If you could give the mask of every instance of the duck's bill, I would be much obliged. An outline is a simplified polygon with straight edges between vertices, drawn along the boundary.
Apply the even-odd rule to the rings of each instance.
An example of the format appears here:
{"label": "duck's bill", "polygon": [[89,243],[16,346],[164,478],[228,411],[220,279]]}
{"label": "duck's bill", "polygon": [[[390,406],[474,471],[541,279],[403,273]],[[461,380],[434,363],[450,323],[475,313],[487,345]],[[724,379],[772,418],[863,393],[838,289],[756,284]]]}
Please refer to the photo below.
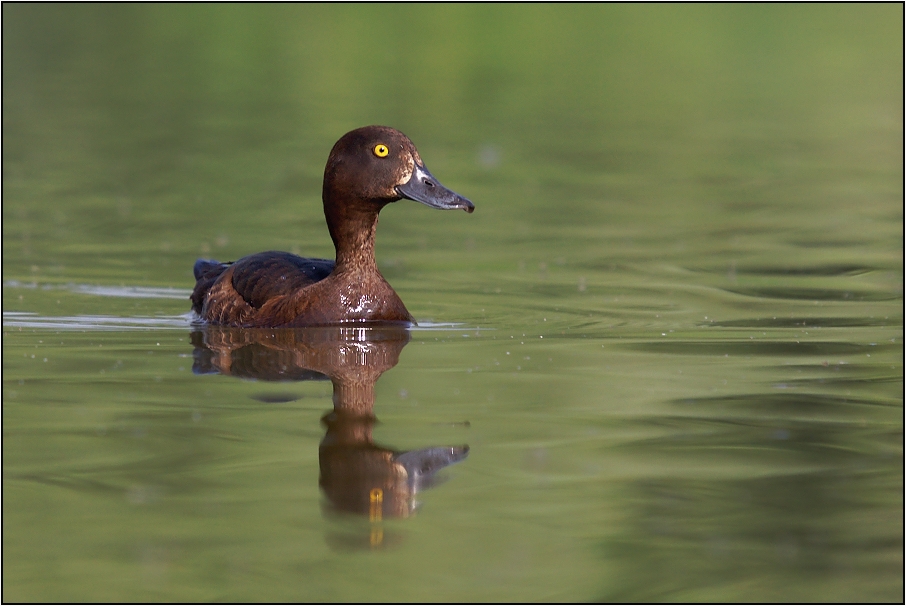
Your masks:
{"label": "duck's bill", "polygon": [[462,209],[469,213],[473,212],[474,206],[471,201],[441,185],[437,179],[423,166],[416,165],[408,182],[395,188],[397,192],[401,197],[417,201],[436,209]]}

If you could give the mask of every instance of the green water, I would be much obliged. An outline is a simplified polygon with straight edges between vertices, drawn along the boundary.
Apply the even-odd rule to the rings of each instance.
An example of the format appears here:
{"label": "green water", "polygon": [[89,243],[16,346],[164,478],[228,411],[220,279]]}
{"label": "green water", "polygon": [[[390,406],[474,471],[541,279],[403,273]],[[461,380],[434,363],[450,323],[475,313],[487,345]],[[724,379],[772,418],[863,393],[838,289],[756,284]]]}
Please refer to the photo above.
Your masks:
{"label": "green water", "polygon": [[[3,10],[3,600],[10,601],[903,601],[903,9],[901,5],[658,6],[391,6],[4,5]],[[257,335],[195,331],[186,316],[195,258],[230,259],[272,248],[328,258],[333,253],[319,204],[323,166],[332,143],[347,130],[376,122],[408,133],[435,176],[476,203],[475,214],[441,213],[404,200],[383,210],[377,244],[378,265],[422,326],[390,340],[370,334],[319,341],[306,332]],[[391,512],[389,487],[382,515],[342,512],[334,485],[321,486],[326,462],[468,444],[469,454]],[[377,421],[337,430],[331,380],[296,380],[319,368],[339,385],[360,379],[338,402],[371,402]],[[346,430],[354,447],[335,460],[325,445]]]}

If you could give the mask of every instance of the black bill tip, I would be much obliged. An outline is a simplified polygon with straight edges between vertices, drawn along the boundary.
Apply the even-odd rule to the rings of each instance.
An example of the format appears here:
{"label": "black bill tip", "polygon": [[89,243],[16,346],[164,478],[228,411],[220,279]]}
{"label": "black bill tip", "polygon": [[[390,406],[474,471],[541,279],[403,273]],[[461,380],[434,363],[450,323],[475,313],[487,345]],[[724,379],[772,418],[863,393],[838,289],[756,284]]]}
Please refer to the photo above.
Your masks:
{"label": "black bill tip", "polygon": [[430,207],[445,210],[462,209],[469,213],[474,212],[474,204],[468,199],[445,187],[423,166],[415,165],[412,175],[407,183],[397,186],[396,190],[401,197],[420,202]]}

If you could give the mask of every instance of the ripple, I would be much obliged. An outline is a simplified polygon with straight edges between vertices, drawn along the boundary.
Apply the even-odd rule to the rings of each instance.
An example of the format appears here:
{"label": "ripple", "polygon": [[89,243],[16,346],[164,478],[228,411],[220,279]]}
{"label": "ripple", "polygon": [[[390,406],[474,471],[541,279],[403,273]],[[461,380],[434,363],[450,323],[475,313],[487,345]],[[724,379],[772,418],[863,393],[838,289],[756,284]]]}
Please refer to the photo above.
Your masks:
{"label": "ripple", "polygon": [[[192,312],[173,316],[142,316],[130,317],[95,315],[65,316],[41,316],[32,312],[2,312],[3,326],[14,328],[44,328],[68,330],[136,330],[181,329],[197,327],[199,321],[197,315]],[[463,332],[462,336],[467,337],[493,328],[474,327],[460,323],[422,322],[416,326],[408,327],[411,332]]]}
{"label": "ripple", "polygon": [[668,341],[653,341],[627,344],[623,347],[650,353],[678,355],[699,355],[722,356],[736,355],[749,356],[815,356],[869,354],[876,353],[894,348],[902,349],[901,345],[879,344],[862,344],[834,341],[772,341],[672,340]]}
{"label": "ripple", "polygon": [[735,408],[743,407],[750,410],[758,410],[764,413],[769,412],[773,414],[780,412],[789,415],[790,411],[796,411],[800,413],[810,410],[824,410],[830,407],[879,406],[890,407],[898,404],[876,399],[870,399],[859,397],[801,393],[761,393],[757,394],[744,394],[724,396],[711,396],[675,399],[671,403],[679,405],[702,404]]}
{"label": "ripple", "polygon": [[877,326],[884,327],[902,323],[899,319],[893,320],[886,318],[832,317],[793,317],[789,318],[753,318],[729,321],[713,322],[703,322],[697,326],[736,328],[838,328],[873,327]]}
{"label": "ripple", "polygon": [[48,317],[29,312],[3,312],[3,327],[8,328],[32,328],[66,330],[118,331],[133,330],[185,329],[191,327],[192,313],[175,316],[137,317],[125,317],[94,315],[72,316],[56,316]]}
{"label": "ripple", "polygon": [[3,287],[48,290],[64,290],[76,293],[112,297],[158,299],[176,299],[180,300],[187,299],[191,293],[190,289],[132,286],[106,286],[68,283],[60,285],[54,284],[39,284],[35,282],[21,282],[17,280],[9,280],[3,283]]}
{"label": "ripple", "polygon": [[[288,403],[302,399],[304,396],[299,394],[287,393],[261,393],[248,396],[254,400],[269,404],[273,404]],[[328,379],[327,377],[322,375],[324,379]]]}
{"label": "ripple", "polygon": [[139,287],[128,287],[124,286],[118,287],[83,285],[68,285],[73,292],[102,296],[130,298],[159,298],[184,300],[188,298],[192,291],[187,289],[165,288]]}
{"label": "ripple", "polygon": [[763,298],[820,301],[886,301],[900,299],[899,295],[883,291],[874,291],[847,289],[846,290],[813,288],[765,287],[759,288],[723,288],[724,291],[745,296]]}
{"label": "ripple", "polygon": [[448,322],[437,322],[419,321],[417,325],[408,327],[410,332],[425,332],[440,331],[451,332],[464,331],[462,336],[467,337],[471,335],[476,335],[481,331],[496,330],[493,328],[474,326],[470,326],[464,323]]}
{"label": "ripple", "polygon": [[[882,268],[853,264],[828,264],[808,267],[780,266],[775,265],[755,266],[732,266],[732,271],[739,275],[784,276],[802,276],[829,277],[862,275]],[[692,269],[692,271],[721,274],[726,272],[728,268],[724,267],[712,268]]]}

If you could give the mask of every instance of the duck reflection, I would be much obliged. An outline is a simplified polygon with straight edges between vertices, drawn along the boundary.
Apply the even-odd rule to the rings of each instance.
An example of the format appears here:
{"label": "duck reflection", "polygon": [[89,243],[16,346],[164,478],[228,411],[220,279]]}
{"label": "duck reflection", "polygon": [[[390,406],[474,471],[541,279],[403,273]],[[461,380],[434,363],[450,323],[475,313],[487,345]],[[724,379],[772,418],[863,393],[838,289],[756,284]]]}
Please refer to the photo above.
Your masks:
{"label": "duck reflection", "polygon": [[[416,493],[434,484],[436,471],[466,458],[469,446],[433,447],[411,451],[398,451],[375,443],[371,434],[374,423],[375,383],[383,372],[394,367],[410,337],[407,328],[392,326],[373,326],[365,328],[321,327],[298,329],[241,329],[206,325],[191,335],[194,352],[193,371],[197,374],[215,373],[268,381],[330,380],[333,385],[333,409],[321,419],[327,430],[319,448],[320,484],[332,510],[367,516],[371,522],[410,516],[417,508]],[[380,537],[372,532],[371,543],[380,542]]]}

